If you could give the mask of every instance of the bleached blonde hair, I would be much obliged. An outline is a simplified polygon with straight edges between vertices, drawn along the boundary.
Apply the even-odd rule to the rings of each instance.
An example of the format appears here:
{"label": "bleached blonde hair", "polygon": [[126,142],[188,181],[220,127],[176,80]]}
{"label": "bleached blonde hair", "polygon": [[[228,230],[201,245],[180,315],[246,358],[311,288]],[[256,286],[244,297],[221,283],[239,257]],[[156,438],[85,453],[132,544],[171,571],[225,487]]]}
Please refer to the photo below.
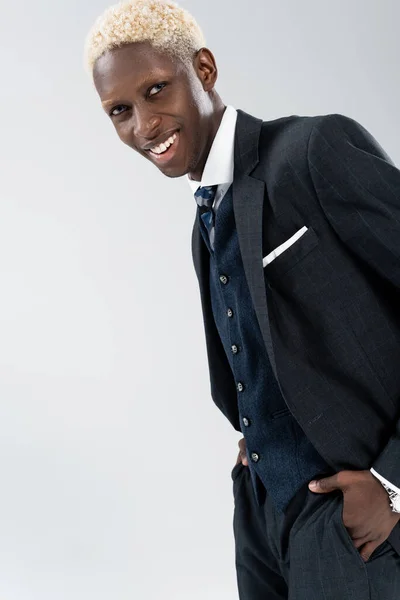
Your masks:
{"label": "bleached blonde hair", "polygon": [[107,51],[130,43],[148,41],[157,49],[166,53],[173,57],[180,58],[185,64],[191,62],[196,52],[205,45],[205,39],[199,26],[192,16],[175,2],[167,0],[125,0],[106,9],[103,14],[98,17],[89,32],[85,41],[84,58],[85,66],[89,73],[93,75],[93,70],[96,60]]}

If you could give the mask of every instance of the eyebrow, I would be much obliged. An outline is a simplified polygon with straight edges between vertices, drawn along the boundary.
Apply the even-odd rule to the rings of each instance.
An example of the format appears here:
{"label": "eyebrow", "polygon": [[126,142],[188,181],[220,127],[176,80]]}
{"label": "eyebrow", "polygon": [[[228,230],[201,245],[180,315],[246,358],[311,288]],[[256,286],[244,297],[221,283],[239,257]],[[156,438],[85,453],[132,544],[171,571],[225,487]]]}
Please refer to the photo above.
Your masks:
{"label": "eyebrow", "polygon": [[110,99],[112,100],[106,100],[102,102],[102,107],[106,109],[109,107],[112,107],[116,105],[117,104],[125,104],[121,101],[117,100]]}

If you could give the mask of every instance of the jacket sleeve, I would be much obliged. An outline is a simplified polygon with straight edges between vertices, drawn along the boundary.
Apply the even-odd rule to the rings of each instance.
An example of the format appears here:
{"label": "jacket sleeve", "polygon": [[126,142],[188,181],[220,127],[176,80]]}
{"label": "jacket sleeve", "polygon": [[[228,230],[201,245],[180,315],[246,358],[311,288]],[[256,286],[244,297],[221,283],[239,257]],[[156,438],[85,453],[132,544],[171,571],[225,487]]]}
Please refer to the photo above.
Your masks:
{"label": "jacket sleeve", "polygon": [[374,470],[376,469],[372,468],[370,470],[373,475],[382,483],[389,487],[393,491],[400,495],[400,488],[396,487],[393,483],[390,482],[376,471]]}
{"label": "jacket sleeve", "polygon": [[[317,117],[309,138],[308,151],[308,164],[315,191],[325,215],[341,240],[351,251],[400,292],[400,171],[371,134],[362,126],[354,120],[339,114],[332,114]],[[396,490],[400,489],[400,419],[394,425],[392,434],[387,444],[371,466],[373,474]],[[398,414],[400,418],[400,398]]]}

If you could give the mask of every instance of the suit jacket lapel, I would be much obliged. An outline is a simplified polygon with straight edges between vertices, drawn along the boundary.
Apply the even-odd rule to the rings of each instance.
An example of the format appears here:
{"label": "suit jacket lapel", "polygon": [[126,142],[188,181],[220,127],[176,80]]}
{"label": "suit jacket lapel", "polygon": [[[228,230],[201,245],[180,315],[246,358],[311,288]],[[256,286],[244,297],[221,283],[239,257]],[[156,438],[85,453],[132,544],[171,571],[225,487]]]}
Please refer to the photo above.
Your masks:
{"label": "suit jacket lapel", "polygon": [[233,190],[233,202],[236,226],[245,274],[263,338],[275,376],[277,377],[275,358],[271,338],[264,273],[262,262],[263,234],[263,212],[265,188],[265,182],[249,176],[259,162],[259,139],[261,131],[262,121],[238,109],[238,117],[235,135],[235,160]]}
{"label": "suit jacket lapel", "polygon": [[[242,259],[246,278],[262,334],[275,376],[277,376],[275,360],[271,338],[263,267],[262,262],[262,219],[265,185],[263,181],[251,177],[250,173],[259,162],[258,149],[262,120],[252,116],[239,109],[235,134],[234,167],[234,179],[232,187],[235,219]],[[209,254],[201,235],[197,215],[194,224],[192,238],[192,250],[195,269],[199,280],[200,290],[206,324],[208,319],[212,318],[210,303],[206,300],[209,295]]]}

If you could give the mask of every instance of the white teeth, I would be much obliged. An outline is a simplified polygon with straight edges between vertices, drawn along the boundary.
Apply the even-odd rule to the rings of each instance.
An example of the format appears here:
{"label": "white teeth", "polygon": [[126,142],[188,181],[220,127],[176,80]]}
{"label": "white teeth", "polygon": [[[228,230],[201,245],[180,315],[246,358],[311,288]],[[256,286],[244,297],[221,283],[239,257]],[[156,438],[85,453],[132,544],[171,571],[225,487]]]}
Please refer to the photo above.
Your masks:
{"label": "white teeth", "polygon": [[173,144],[177,136],[176,132],[174,135],[169,138],[163,143],[151,149],[151,152],[158,154],[164,153],[169,147],[169,146]]}

